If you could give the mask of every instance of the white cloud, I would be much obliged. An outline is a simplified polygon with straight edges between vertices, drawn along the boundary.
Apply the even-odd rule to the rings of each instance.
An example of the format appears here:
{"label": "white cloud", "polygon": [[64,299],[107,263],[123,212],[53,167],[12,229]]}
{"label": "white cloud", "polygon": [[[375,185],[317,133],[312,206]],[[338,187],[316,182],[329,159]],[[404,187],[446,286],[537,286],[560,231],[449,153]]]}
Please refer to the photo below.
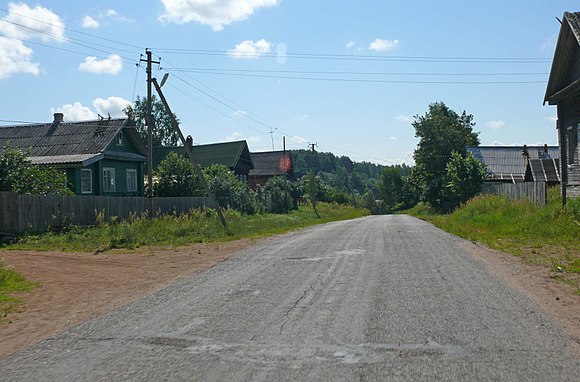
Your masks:
{"label": "white cloud", "polygon": [[399,43],[399,40],[384,40],[376,38],[373,42],[370,43],[369,48],[371,50],[379,52],[384,52],[390,50],[391,50],[397,47]]}
{"label": "white cloud", "polygon": [[97,115],[89,107],[83,106],[80,102],[76,102],[73,104],[66,104],[60,107],[56,108],[51,108],[52,113],[64,113],[64,121],[78,121],[93,120],[97,118]]}
{"label": "white cloud", "polygon": [[92,29],[98,28],[100,25],[100,23],[92,17],[87,15],[88,16],[84,16],[83,21],[82,19],[81,25],[83,28]]}
{"label": "white cloud", "polygon": [[39,5],[31,9],[27,4],[21,3],[9,3],[8,8],[9,14],[1,19],[5,22],[0,22],[0,32],[9,37],[19,39],[23,39],[38,38],[44,41],[61,41],[65,40],[64,31],[64,23],[59,16],[50,10]]}
{"label": "white cloud", "polygon": [[390,158],[378,161],[380,162],[380,164],[391,166],[389,165],[394,165],[398,164],[400,165],[404,163],[411,166],[415,164],[413,154],[414,156],[414,151],[407,151],[402,157],[396,158]]}
{"label": "white cloud", "polygon": [[309,115],[307,114],[303,114],[298,116],[297,115],[296,120],[301,122],[308,121],[309,119]]}
{"label": "white cloud", "polygon": [[557,36],[556,34],[552,34],[552,35],[545,39],[543,43],[541,44],[540,49],[542,51],[554,51],[556,46],[557,40]]}
{"label": "white cloud", "polygon": [[349,41],[346,45],[346,48],[349,49],[351,49],[355,47],[356,46],[356,42],[353,40]]}
{"label": "white cloud", "polygon": [[79,71],[102,74],[100,73],[109,74],[118,74],[122,69],[123,65],[121,57],[116,54],[114,54],[103,60],[98,60],[97,57],[93,56],[86,57],[84,62],[79,65]]}
{"label": "white cloud", "polygon": [[545,120],[555,125],[557,122],[557,116],[553,116],[549,117],[546,117]]}
{"label": "white cloud", "polygon": [[161,21],[180,24],[194,22],[211,26],[214,31],[222,31],[224,26],[247,19],[251,15],[258,9],[263,8],[272,7],[278,5],[279,0],[162,0],[166,12],[160,18]]}
{"label": "white cloud", "polygon": [[501,120],[496,120],[498,121],[491,121],[487,123],[487,127],[494,130],[499,130],[505,128],[506,124],[505,122]]}
{"label": "white cloud", "polygon": [[236,45],[234,49],[228,51],[228,56],[239,59],[254,59],[259,57],[264,54],[269,52],[272,44],[264,39],[262,39],[256,42],[252,40],[246,40]]}
{"label": "white cloud", "polygon": [[400,123],[410,123],[414,122],[414,118],[411,117],[406,115],[399,115],[395,117],[395,120]]}
{"label": "white cloud", "polygon": [[36,75],[40,72],[38,63],[32,62],[33,50],[27,47],[20,41],[0,36],[0,80],[8,78],[13,74],[20,73],[26,73]]}
{"label": "white cloud", "polygon": [[309,141],[306,139],[300,136],[292,136],[290,139],[290,143],[301,145],[307,144]]}
{"label": "white cloud", "polygon": [[98,114],[105,116],[111,115],[112,118],[122,117],[126,116],[123,110],[124,109],[133,103],[121,97],[112,96],[105,99],[101,98],[96,98],[93,102],[93,106]]}
{"label": "white cloud", "polygon": [[223,142],[229,142],[236,141],[245,140],[249,143],[259,143],[261,139],[259,136],[254,136],[244,137],[244,135],[239,132],[233,132],[233,133],[226,137],[221,140]]}
{"label": "white cloud", "polygon": [[397,137],[393,136],[389,137],[389,141],[390,140],[394,141],[397,140]]}

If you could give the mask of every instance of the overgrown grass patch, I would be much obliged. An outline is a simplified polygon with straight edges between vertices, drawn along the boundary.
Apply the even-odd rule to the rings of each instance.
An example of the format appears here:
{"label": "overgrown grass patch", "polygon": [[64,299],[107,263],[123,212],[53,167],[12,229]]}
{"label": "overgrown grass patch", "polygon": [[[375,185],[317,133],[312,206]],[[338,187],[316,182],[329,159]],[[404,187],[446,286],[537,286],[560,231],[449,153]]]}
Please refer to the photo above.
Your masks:
{"label": "overgrown grass patch", "polygon": [[5,265],[0,258],[0,322],[2,322],[9,313],[19,312],[20,310],[21,300],[14,296],[15,293],[20,292],[28,291],[40,285],[40,284],[28,281],[19,273]]}
{"label": "overgrown grass patch", "polygon": [[320,203],[318,208],[321,218],[317,218],[310,206],[303,206],[297,211],[292,211],[288,214],[275,214],[243,215],[238,212],[230,210],[224,212],[228,225],[229,233],[224,230],[214,210],[195,210],[184,216],[161,216],[150,220],[145,217],[135,217],[127,221],[100,222],[96,227],[71,227],[67,233],[47,233],[35,235],[24,235],[18,239],[17,243],[6,248],[10,249],[47,250],[99,252],[114,249],[132,249],[145,246],[180,246],[198,242],[225,241],[242,238],[250,238],[282,233],[296,229],[337,220],[351,219],[369,215],[369,210],[340,205]]}
{"label": "overgrown grass patch", "polygon": [[579,280],[580,266],[580,199],[568,199],[566,208],[562,208],[558,187],[548,191],[548,203],[546,207],[538,207],[526,201],[515,202],[499,196],[482,195],[474,198],[450,214],[442,215],[423,209],[405,211],[408,213],[431,222],[442,229],[466,239],[482,243],[492,248],[521,257],[527,263],[544,265],[554,271],[563,273],[562,278],[580,290]]}

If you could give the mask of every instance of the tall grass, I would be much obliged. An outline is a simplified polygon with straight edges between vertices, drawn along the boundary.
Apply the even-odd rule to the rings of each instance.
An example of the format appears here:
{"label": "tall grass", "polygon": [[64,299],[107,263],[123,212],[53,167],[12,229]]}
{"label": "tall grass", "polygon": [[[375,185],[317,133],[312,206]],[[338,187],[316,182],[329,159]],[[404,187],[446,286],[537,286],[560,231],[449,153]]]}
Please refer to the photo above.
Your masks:
{"label": "tall grass", "polygon": [[73,227],[67,232],[62,234],[50,233],[38,235],[26,235],[20,238],[17,243],[7,247],[11,249],[23,249],[77,251],[105,251],[111,249],[132,249],[144,246],[180,246],[198,242],[225,241],[242,238],[250,238],[286,232],[290,230],[331,221],[350,219],[364,216],[370,214],[367,210],[341,205],[320,203],[318,209],[322,218],[318,220],[311,207],[305,206],[286,215],[270,214],[244,215],[232,210],[225,211],[225,216],[228,223],[228,233],[224,230],[214,210],[193,210],[189,214],[180,216],[162,216],[149,220],[145,217],[135,217],[127,221],[101,222],[98,226],[90,228],[80,227]]}
{"label": "tall grass", "polygon": [[[525,201],[514,202],[500,196],[479,195],[448,215],[427,214],[425,208],[407,212],[427,220],[447,231],[470,240],[483,243],[492,248],[522,257],[526,262],[548,266],[554,271],[561,270],[567,273],[576,274],[580,273],[580,198],[567,200],[567,207],[562,209],[559,188],[551,188],[548,193],[548,205],[542,208]],[[574,277],[576,284],[579,278]]]}

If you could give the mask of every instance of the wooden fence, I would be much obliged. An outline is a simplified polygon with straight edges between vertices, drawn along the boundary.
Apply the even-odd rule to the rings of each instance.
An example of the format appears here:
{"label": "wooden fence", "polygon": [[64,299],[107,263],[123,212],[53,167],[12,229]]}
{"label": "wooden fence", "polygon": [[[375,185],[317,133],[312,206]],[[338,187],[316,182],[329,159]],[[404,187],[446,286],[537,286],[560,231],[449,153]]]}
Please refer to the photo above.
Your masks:
{"label": "wooden fence", "polygon": [[500,183],[494,184],[484,183],[482,190],[482,193],[487,194],[500,195],[512,200],[518,200],[527,199],[532,203],[542,207],[546,205],[547,201],[547,184],[544,182],[525,182],[523,183]]}
{"label": "wooden fence", "polygon": [[[52,227],[59,227],[69,225],[91,226],[97,223],[98,216],[106,221],[110,221],[113,216],[121,220],[148,213],[146,197],[71,196],[44,196],[20,195],[10,192],[0,192],[0,231],[12,233],[31,232],[43,232]],[[194,209],[211,206],[210,198],[205,197],[175,197],[171,198],[153,198],[153,210],[155,215],[175,215],[184,214]]]}

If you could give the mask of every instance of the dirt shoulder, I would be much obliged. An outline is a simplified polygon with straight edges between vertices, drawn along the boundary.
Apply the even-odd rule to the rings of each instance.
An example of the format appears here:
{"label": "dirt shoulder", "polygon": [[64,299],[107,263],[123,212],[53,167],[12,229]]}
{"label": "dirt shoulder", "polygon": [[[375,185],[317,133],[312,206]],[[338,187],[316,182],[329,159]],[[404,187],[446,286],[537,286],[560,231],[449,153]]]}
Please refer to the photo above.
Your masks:
{"label": "dirt shoulder", "polygon": [[91,253],[75,253],[24,251],[0,251],[0,256],[6,265],[12,267],[23,274],[28,280],[42,283],[42,287],[18,295],[24,302],[21,306],[22,312],[10,314],[0,325],[0,357],[19,351],[106,312],[152,293],[179,280],[203,271],[229,258],[236,252],[248,248],[259,241],[245,239],[225,243],[203,244],[195,244],[188,247],[147,249],[134,251],[108,252],[95,255]]}
{"label": "dirt shoulder", "polygon": [[[0,357],[19,351],[106,312],[152,293],[179,280],[203,271],[260,241],[272,239],[241,240],[224,243],[196,244],[186,247],[149,249],[127,252],[106,252],[101,254],[22,251],[0,251],[0,256],[6,264],[21,272],[28,280],[42,282],[42,287],[18,295],[24,302],[21,313],[11,314],[6,321],[0,324]],[[465,242],[465,248],[474,257],[519,292],[526,295],[548,314],[560,326],[570,335],[573,343],[572,352],[580,358],[580,297],[568,286],[554,281],[546,267],[524,265],[515,257],[491,250],[481,245]]]}

